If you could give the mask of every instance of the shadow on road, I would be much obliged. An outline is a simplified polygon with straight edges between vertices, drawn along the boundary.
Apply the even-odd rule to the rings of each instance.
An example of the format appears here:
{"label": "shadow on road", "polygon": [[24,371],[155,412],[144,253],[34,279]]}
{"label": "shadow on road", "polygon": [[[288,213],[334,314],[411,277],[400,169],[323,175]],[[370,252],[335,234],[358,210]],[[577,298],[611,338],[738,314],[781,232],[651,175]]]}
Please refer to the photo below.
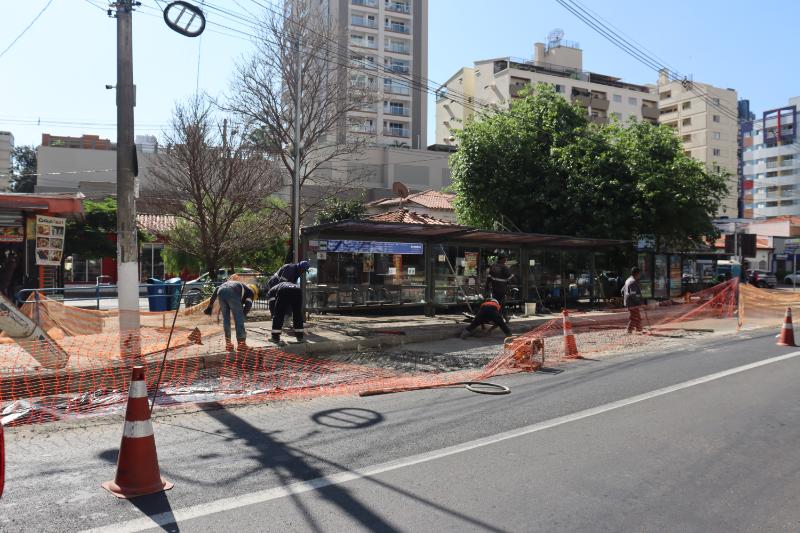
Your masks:
{"label": "shadow on road", "polygon": [[334,429],[362,429],[382,423],[385,417],[377,411],[360,408],[338,408],[318,412],[313,414],[310,418],[316,423]]}

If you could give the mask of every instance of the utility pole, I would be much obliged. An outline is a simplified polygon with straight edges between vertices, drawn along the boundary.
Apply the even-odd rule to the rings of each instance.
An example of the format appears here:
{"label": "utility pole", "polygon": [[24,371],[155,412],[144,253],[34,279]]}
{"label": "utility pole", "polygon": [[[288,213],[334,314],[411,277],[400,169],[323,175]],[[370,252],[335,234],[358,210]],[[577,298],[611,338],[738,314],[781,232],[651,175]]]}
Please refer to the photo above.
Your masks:
{"label": "utility pole", "polygon": [[134,6],[140,4],[132,0],[117,0],[112,6],[116,7],[117,29],[117,78],[116,89],[117,121],[117,254],[120,343],[120,352],[123,357],[137,358],[141,356],[141,343],[139,301],[139,271],[135,195],[135,182],[134,169],[135,161],[134,124],[135,88],[133,83],[132,46],[132,11]]}
{"label": "utility pole", "polygon": [[299,21],[296,21],[295,37],[294,42],[296,63],[295,68],[295,97],[294,138],[295,159],[292,188],[292,231],[293,261],[296,263],[300,261],[300,188],[301,144],[301,107],[302,85],[302,65]]}

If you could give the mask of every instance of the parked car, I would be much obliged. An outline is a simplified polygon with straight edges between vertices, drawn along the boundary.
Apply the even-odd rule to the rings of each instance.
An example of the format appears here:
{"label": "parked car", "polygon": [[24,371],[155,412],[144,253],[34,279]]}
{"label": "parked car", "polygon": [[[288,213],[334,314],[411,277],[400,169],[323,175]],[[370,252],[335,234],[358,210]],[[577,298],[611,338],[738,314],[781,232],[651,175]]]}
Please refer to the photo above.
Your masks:
{"label": "parked car", "polygon": [[784,283],[788,285],[800,284],[800,271],[795,271],[797,272],[791,273],[786,275],[784,279]]}
{"label": "parked car", "polygon": [[748,270],[746,273],[747,282],[759,288],[775,288],[777,284],[777,279],[774,273],[764,270]]}
{"label": "parked car", "polygon": [[[204,299],[203,290],[206,285],[211,282],[210,272],[205,272],[196,279],[186,282],[184,290],[184,303],[187,308],[198,304]],[[218,269],[217,278],[215,284],[220,284],[227,280],[233,272],[231,272],[227,269]],[[236,272],[244,274],[257,274],[256,270],[245,268],[236,270]]]}

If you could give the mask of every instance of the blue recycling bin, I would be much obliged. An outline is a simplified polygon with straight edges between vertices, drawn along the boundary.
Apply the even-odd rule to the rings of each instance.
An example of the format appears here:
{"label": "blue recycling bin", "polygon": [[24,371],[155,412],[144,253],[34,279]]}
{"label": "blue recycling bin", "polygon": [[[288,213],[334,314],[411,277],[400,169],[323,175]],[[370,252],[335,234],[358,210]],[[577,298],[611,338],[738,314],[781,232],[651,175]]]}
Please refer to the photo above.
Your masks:
{"label": "blue recycling bin", "polygon": [[165,300],[167,303],[167,310],[177,310],[180,304],[182,280],[178,277],[174,277],[164,282],[165,283],[166,295]]}
{"label": "blue recycling bin", "polygon": [[147,281],[148,286],[147,289],[149,309],[150,312],[163,312],[169,310],[169,303],[166,292],[166,285],[162,280],[155,278],[148,278]]}

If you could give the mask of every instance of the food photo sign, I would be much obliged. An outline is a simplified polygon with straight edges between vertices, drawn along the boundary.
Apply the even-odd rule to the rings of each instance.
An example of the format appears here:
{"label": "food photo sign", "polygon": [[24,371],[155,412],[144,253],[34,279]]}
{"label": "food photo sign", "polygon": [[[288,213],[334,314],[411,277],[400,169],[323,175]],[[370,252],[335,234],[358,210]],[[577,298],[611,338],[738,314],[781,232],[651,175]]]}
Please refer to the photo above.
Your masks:
{"label": "food photo sign", "polygon": [[65,229],[65,223],[66,219],[41,215],[37,215],[36,220],[36,264],[43,266],[59,266],[61,263],[64,245]]}

